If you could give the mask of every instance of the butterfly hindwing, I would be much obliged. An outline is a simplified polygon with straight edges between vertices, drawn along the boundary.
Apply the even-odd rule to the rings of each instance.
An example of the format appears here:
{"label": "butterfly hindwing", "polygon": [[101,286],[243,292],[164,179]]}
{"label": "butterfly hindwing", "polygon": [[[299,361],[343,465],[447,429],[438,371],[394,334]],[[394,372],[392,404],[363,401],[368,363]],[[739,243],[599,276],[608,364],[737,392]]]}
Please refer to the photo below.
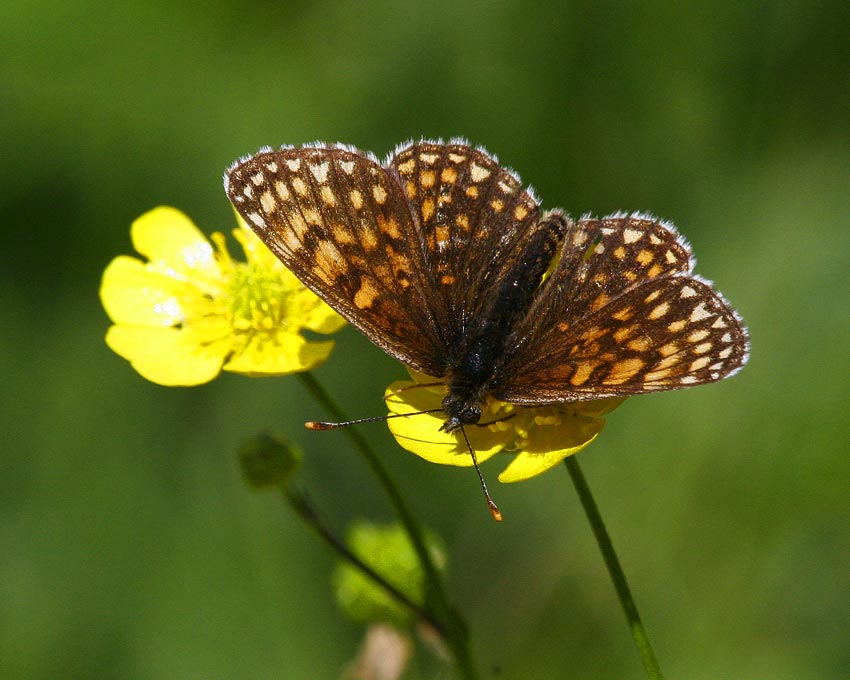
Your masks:
{"label": "butterfly hindwing", "polygon": [[493,391],[500,400],[524,403],[542,403],[633,394],[672,389],[716,381],[736,371],[746,361],[748,342],[745,330],[735,312],[708,283],[690,273],[693,266],[692,253],[671,225],[643,216],[616,216],[599,220],[580,220],[568,235],[559,262],[523,320],[515,327],[515,336],[498,372],[499,387]]}

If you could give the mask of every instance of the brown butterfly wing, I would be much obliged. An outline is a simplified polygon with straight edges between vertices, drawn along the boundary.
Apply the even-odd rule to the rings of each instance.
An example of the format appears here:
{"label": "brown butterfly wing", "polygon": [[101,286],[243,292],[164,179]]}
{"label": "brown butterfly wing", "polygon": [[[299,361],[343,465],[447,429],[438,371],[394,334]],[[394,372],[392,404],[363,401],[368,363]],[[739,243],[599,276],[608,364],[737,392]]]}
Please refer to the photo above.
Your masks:
{"label": "brown butterfly wing", "polygon": [[572,226],[552,276],[544,283],[524,318],[516,326],[497,374],[494,396],[505,401],[532,404],[627,395],[680,388],[719,380],[738,370],[748,358],[748,337],[739,317],[709,283],[692,274],[693,260],[690,250],[673,226],[650,217],[617,215],[600,220],[584,219]]}
{"label": "brown butterfly wing", "polygon": [[445,312],[440,299],[431,293],[422,238],[399,183],[375,159],[358,151],[340,147],[301,147],[262,152],[236,163],[226,174],[226,192],[237,210],[270,249],[298,278],[388,354],[417,370],[439,377],[443,373],[446,341],[443,334]]}
{"label": "brown butterfly wing", "polygon": [[305,147],[266,151],[234,165],[227,173],[227,194],[241,215],[284,264],[323,299],[385,351],[417,370],[441,378],[473,329],[487,319],[497,301],[496,289],[523,251],[522,244],[537,226],[540,211],[535,199],[521,185],[518,178],[485,152],[462,143],[421,142],[398,148],[383,167],[367,154],[343,147]]}
{"label": "brown butterfly wing", "polygon": [[[539,205],[529,191],[522,189],[518,178],[486,153],[462,143],[421,142],[398,149],[383,166],[367,154],[345,147],[305,147],[266,151],[234,165],[227,174],[227,193],[239,212],[278,257],[316,293],[390,355],[424,373],[442,378],[464,350],[465,342],[497,314],[504,277],[518,268],[530,238],[541,225]],[[556,266],[512,329],[488,391],[501,400],[532,404],[641,393],[711,382],[733,373],[747,360],[748,338],[740,319],[710,284],[693,275],[691,251],[672,225],[639,214],[571,222]]]}
{"label": "brown butterfly wing", "polygon": [[448,352],[453,355],[461,352],[464,342],[491,314],[498,301],[497,289],[524,250],[523,245],[536,228],[540,215],[538,203],[528,191],[522,188],[519,178],[485,152],[463,143],[420,142],[397,150],[389,160],[389,167],[398,174],[411,210],[421,224],[431,291],[446,312],[442,322]]}

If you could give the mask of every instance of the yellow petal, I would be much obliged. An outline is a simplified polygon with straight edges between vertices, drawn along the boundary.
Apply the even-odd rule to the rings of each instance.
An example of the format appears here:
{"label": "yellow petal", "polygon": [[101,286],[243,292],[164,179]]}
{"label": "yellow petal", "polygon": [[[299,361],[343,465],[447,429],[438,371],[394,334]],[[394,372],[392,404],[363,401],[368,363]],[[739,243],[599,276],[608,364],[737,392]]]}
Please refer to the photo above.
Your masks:
{"label": "yellow petal", "polygon": [[240,226],[232,232],[235,239],[240,243],[249,263],[258,265],[265,269],[284,268],[283,264],[271,251],[247,224],[238,213],[234,213]]}
{"label": "yellow petal", "polygon": [[[430,462],[465,467],[471,466],[473,461],[461,432],[447,433],[439,430],[446,417],[442,410],[437,413],[413,415],[407,418],[393,418],[387,421],[390,431],[402,447]],[[444,391],[420,386],[408,381],[401,381],[390,384],[384,396],[390,413],[401,414],[441,408]],[[499,427],[475,425],[466,427],[467,436],[479,462],[485,461],[500,451],[509,443],[512,433]]]}
{"label": "yellow petal", "polygon": [[[603,419],[570,414],[562,416],[560,424],[547,423],[545,416],[535,416],[540,422],[530,425],[521,445],[521,450],[498,478],[500,482],[514,482],[524,480],[542,473],[556,465],[565,458],[578,452],[593,441],[605,425]],[[535,412],[544,413],[544,408],[528,410],[531,415]]]}
{"label": "yellow petal", "polygon": [[598,417],[606,414],[612,411],[621,405],[628,397],[612,397],[579,402],[574,402],[572,405],[576,412],[582,415],[593,417]]}
{"label": "yellow petal", "polygon": [[308,289],[304,288],[298,294],[298,303],[302,310],[301,323],[303,327],[315,332],[325,334],[335,333],[346,325],[346,320]]}
{"label": "yellow petal", "polygon": [[330,354],[334,345],[333,341],[321,342],[309,342],[299,335],[292,333],[280,332],[276,334],[264,333],[256,333],[244,348],[236,353],[223,367],[226,371],[253,376],[284,375],[309,370],[324,362]]}
{"label": "yellow petal", "polygon": [[187,315],[181,300],[193,295],[201,296],[200,292],[187,283],[161,273],[152,271],[137,259],[126,256],[119,256],[112,261],[104,272],[100,292],[101,301],[111,320],[118,324],[124,324],[168,327],[184,321]]}
{"label": "yellow petal", "polygon": [[148,380],[165,386],[186,386],[202,384],[218,376],[224,358],[230,350],[229,338],[203,345],[184,329],[129,326],[113,326],[107,331],[106,340],[109,347],[118,354],[129,361],[135,370]]}
{"label": "yellow petal", "polygon": [[144,214],[134,221],[131,227],[131,238],[137,251],[148,258],[152,267],[159,271],[180,277],[201,273],[212,279],[219,278],[220,272],[211,244],[186,215],[175,208],[164,206],[154,209]]}

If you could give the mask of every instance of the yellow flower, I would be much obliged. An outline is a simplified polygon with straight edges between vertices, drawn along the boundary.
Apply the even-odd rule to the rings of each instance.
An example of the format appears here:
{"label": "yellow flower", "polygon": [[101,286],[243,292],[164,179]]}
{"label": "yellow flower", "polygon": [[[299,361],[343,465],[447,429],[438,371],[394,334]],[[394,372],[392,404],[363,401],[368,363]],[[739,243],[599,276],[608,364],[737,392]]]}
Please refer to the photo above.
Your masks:
{"label": "yellow flower", "polygon": [[101,302],[114,324],[106,333],[107,346],[127,360],[144,378],[163,385],[197,385],[214,379],[222,369],[246,375],[283,375],[310,369],[323,362],[332,351],[333,341],[308,341],[300,334],[301,328],[328,335],[342,328],[344,320],[296,279],[242,222],[232,233],[244,250],[247,262],[232,260],[221,233],[212,234],[213,247],[185,214],[171,207],[158,207],[139,217],[130,228],[135,249],[147,259],[147,263],[129,256],[117,256],[105,270],[100,291]]}
{"label": "yellow flower", "polygon": [[[505,451],[515,456],[498,478],[502,482],[515,482],[531,478],[558,464],[565,458],[578,452],[593,441],[605,425],[602,416],[621,404],[626,398],[609,398],[536,407],[526,407],[492,400],[484,408],[480,423],[464,428],[479,462],[485,461],[501,451]],[[402,447],[431,462],[448,465],[471,466],[472,460],[461,432],[446,433],[439,430],[446,417],[443,412],[388,419],[390,431]],[[434,379],[411,372],[415,382],[403,381],[392,383],[384,394],[390,414],[402,414],[440,408],[446,392],[443,385],[433,386]]]}

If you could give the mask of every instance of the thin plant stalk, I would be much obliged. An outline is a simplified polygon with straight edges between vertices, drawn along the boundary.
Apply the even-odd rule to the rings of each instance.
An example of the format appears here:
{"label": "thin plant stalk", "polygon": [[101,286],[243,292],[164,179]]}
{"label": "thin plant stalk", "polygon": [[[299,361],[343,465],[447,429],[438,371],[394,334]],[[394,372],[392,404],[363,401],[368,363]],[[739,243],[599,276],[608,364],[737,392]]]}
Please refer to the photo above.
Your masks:
{"label": "thin plant stalk", "polygon": [[351,551],[345,543],[339,538],[322,522],[315,509],[303,494],[290,490],[284,490],[284,496],[296,513],[334,550],[342,557],[381,587],[402,605],[408,608],[417,616],[427,622],[442,635],[444,631],[441,623],[433,615],[394,586]]}
{"label": "thin plant stalk", "polygon": [[[469,639],[467,627],[457,610],[450,604],[443,588],[442,581],[425,544],[424,533],[407,506],[399,490],[366,439],[353,427],[345,427],[344,432],[372,470],[390,501],[416,552],[424,573],[426,586],[426,607],[440,623],[445,641],[452,650],[461,675],[468,680],[475,680],[477,676],[469,647]],[[308,371],[297,374],[302,383],[314,398],[323,406],[333,419],[340,421],[348,420],[342,410],[329,394]]]}
{"label": "thin plant stalk", "polygon": [[565,464],[584,510],[590,524],[629,626],[631,634],[639,652],[647,677],[651,680],[663,680],[663,676],[655,653],[634,601],[624,573],[590,488],[574,455],[564,459]]}

